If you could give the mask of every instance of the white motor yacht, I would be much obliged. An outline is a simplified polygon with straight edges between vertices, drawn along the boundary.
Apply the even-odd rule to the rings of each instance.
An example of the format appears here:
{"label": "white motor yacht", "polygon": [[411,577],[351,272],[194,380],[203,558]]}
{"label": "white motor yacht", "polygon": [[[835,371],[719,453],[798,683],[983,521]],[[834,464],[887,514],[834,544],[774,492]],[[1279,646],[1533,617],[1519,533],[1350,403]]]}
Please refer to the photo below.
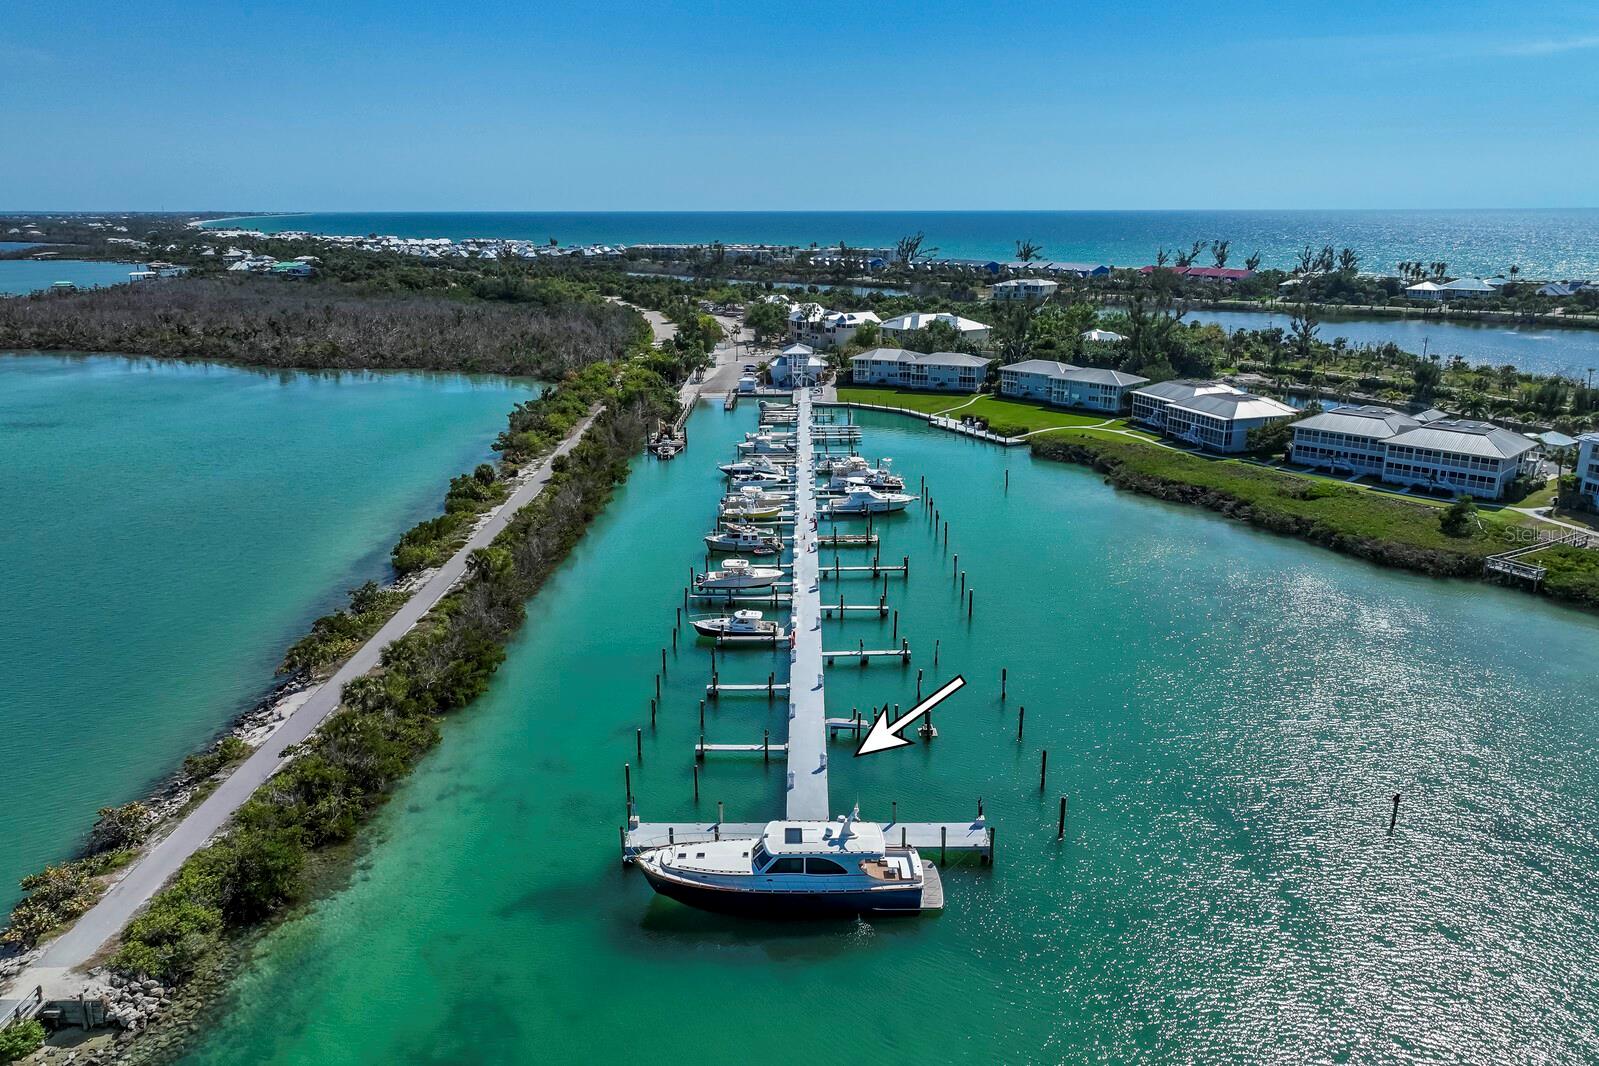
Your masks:
{"label": "white motor yacht", "polygon": [[877,514],[904,511],[907,505],[920,497],[902,493],[882,492],[863,486],[851,486],[845,495],[831,500],[827,508],[827,513],[835,516]]}
{"label": "white motor yacht", "polygon": [[834,821],[772,821],[758,837],[670,845],[641,852],[634,859],[656,892],[691,906],[712,911],[777,919],[852,916],[862,914],[913,914],[921,911],[926,884],[937,876],[914,848],[888,845],[880,826],[858,822],[858,812]]}
{"label": "white motor yacht", "polygon": [[741,461],[720,465],[719,469],[725,474],[731,476],[750,473],[769,473],[786,474],[786,466],[775,461],[767,456],[757,455]]}
{"label": "white motor yacht", "polygon": [[701,591],[735,591],[768,588],[783,577],[783,571],[775,567],[754,567],[747,559],[731,558],[724,561],[721,569],[708,571],[695,579],[696,588]]}

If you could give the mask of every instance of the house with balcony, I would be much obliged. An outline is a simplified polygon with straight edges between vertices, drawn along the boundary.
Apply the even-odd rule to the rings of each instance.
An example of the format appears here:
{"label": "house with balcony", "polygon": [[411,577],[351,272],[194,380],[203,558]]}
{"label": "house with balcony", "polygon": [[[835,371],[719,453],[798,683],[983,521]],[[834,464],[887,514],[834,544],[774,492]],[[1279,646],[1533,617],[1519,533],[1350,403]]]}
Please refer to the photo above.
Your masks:
{"label": "house with balcony", "polygon": [[935,323],[942,323],[951,327],[963,341],[979,346],[986,344],[991,332],[991,326],[950,313],[914,312],[892,318],[881,323],[881,333],[885,341],[903,341],[907,335],[927,328]]}
{"label": "house with balcony", "polygon": [[815,302],[797,305],[789,316],[789,338],[791,342],[805,344],[814,349],[833,348],[849,343],[862,325],[880,323],[878,316],[871,311],[853,312],[839,312],[826,309]]}
{"label": "house with balcony", "polygon": [[818,382],[827,369],[827,361],[805,344],[792,344],[782,350],[768,365],[768,372],[771,383],[774,387],[784,388],[801,379],[808,385]]}
{"label": "house with balcony", "polygon": [[1134,389],[1130,395],[1132,420],[1171,437],[1217,453],[1237,453],[1246,450],[1248,433],[1297,414],[1296,409],[1279,401],[1245,392],[1223,382],[1180,379]]}
{"label": "house with balcony", "polygon": [[1517,478],[1536,474],[1540,460],[1536,440],[1481,420],[1435,420],[1392,436],[1386,442],[1382,479],[1391,484],[1434,491],[1444,491],[1492,500],[1501,498]]}
{"label": "house with balcony", "polygon": [[1055,392],[1055,382],[1065,374],[1080,369],[1074,365],[1056,361],[1040,359],[1031,359],[1000,367],[999,375],[999,391],[1002,396],[1050,402]]}
{"label": "house with balcony", "polygon": [[1140,386],[1148,384],[1149,378],[1109,369],[1091,368],[1070,368],[1054,380],[1048,402],[1055,405],[1116,415],[1127,409],[1131,392]]}
{"label": "house with balcony", "polygon": [[941,391],[976,392],[986,379],[988,360],[980,356],[950,352],[920,353],[901,349],[877,348],[853,357],[851,361],[852,380],[856,384],[869,384]]}
{"label": "house with balcony", "polygon": [[992,300],[1000,302],[1019,301],[1040,302],[1052,296],[1059,288],[1059,282],[1040,278],[1018,278],[996,283],[992,288]]}
{"label": "house with balcony", "polygon": [[1412,416],[1381,406],[1340,407],[1293,423],[1290,456],[1292,462],[1337,473],[1381,476],[1385,464],[1387,442],[1398,434],[1420,427],[1423,423]]}

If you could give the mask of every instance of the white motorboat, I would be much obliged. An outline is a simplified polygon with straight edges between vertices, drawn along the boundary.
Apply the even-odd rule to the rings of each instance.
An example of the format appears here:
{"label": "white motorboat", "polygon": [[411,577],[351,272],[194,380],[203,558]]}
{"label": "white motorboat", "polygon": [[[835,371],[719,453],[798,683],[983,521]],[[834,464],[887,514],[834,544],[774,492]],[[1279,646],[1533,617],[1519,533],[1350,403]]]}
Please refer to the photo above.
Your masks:
{"label": "white motorboat", "polygon": [[756,555],[769,555],[778,553],[782,547],[781,538],[758,527],[739,524],[729,524],[727,528],[706,535],[704,539],[709,550],[719,552],[734,552]]}
{"label": "white motorboat", "polygon": [[842,490],[862,486],[880,491],[895,492],[904,489],[904,482],[902,478],[892,473],[890,467],[892,460],[884,458],[880,467],[874,468],[867,466],[863,459],[859,467],[852,467],[841,470],[836,469],[832,472],[828,486],[831,490]]}
{"label": "white motorboat", "polygon": [[695,587],[701,591],[733,591],[768,588],[783,577],[783,571],[775,567],[753,567],[747,559],[731,558],[724,561],[721,569],[709,571],[695,578]]}
{"label": "white motorboat", "polygon": [[745,432],[744,440],[752,440],[763,437],[769,437],[777,441],[793,443],[798,435],[792,431],[783,431],[763,428],[757,431]]}
{"label": "white motorboat", "polygon": [[856,454],[824,457],[817,460],[815,467],[818,474],[824,474],[845,473],[870,469],[870,465],[864,457]]}
{"label": "white motorboat", "polygon": [[922,910],[925,885],[937,877],[913,847],[889,845],[880,826],[858,822],[858,811],[834,821],[774,821],[767,824],[760,836],[676,844],[640,852],[634,859],[653,888],[662,895],[700,909],[767,918],[844,917],[861,914],[914,914]]}
{"label": "white motorboat", "polygon": [[796,450],[794,442],[781,440],[765,434],[757,434],[752,438],[738,443],[737,448],[740,452],[756,455],[781,456],[793,456]]}
{"label": "white motorboat", "polygon": [[729,479],[731,485],[735,487],[769,485],[792,485],[792,480],[787,474],[764,471],[753,472],[731,475]]}
{"label": "white motorboat", "polygon": [[691,620],[692,626],[699,634],[720,639],[775,642],[784,639],[787,635],[783,627],[774,621],[765,620],[762,612],[753,610],[738,610],[729,616]]}
{"label": "white motorboat", "polygon": [[723,499],[722,504],[724,509],[737,505],[747,506],[751,505],[783,507],[792,500],[792,494],[766,491],[759,485],[742,485]]}
{"label": "white motorboat", "polygon": [[766,456],[757,455],[741,461],[720,465],[719,469],[725,474],[731,476],[749,473],[771,473],[786,474],[786,467]]}
{"label": "white motorboat", "polygon": [[879,514],[903,511],[909,504],[919,497],[902,493],[884,492],[861,486],[850,488],[846,495],[830,500],[827,513],[831,515],[856,515]]}

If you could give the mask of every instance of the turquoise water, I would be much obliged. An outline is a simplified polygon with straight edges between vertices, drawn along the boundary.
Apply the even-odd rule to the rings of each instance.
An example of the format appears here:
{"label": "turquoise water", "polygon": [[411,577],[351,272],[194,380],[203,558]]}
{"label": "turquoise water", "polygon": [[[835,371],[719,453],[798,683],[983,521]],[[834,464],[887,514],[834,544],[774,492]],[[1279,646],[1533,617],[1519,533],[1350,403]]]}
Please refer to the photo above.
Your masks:
{"label": "turquoise water", "polygon": [[50,288],[57,281],[67,281],[80,288],[99,287],[127,283],[131,271],[142,269],[139,264],[117,262],[66,260],[0,260],[0,294],[20,295]]}
{"label": "turquoise water", "polygon": [[[868,454],[893,456],[912,484],[926,474],[976,598],[970,623],[958,605],[956,565],[919,512],[881,523],[885,558],[913,557],[909,583],[889,583],[917,663],[829,671],[829,710],[912,700],[918,666],[929,684],[960,671],[970,684],[939,709],[936,742],[862,760],[834,747],[832,805],[880,818],[962,818],[982,799],[997,831],[997,865],[946,871],[947,912],[933,919],[780,926],[731,921],[659,901],[616,857],[627,761],[644,817],[763,818],[781,809],[784,768],[751,759],[707,763],[698,807],[691,798],[691,755],[708,653],[686,644],[672,654],[657,728],[647,725],[654,671],[720,487],[708,474],[754,417],[703,406],[693,417],[690,450],[673,463],[635,462],[633,477],[541,594],[490,693],[445,730],[445,741],[380,816],[349,886],[266,937],[194,1063],[652,1061],[672,1063],[1193,1061],[1213,1062],[1585,1060],[1598,1057],[1596,965],[1599,697],[1592,670],[1599,621],[1510,592],[1389,572],[1193,510],[1117,493],[1091,473],[945,435],[889,415],[866,414]],[[707,712],[712,741],[782,736],[786,714],[760,698],[726,698]],[[740,650],[721,659],[724,681],[761,680],[771,655]],[[883,646],[890,622],[830,623],[830,641]],[[1067,842],[1055,843],[1057,796],[1071,799]],[[1390,791],[1405,793],[1396,835],[1385,835]],[[1038,790],[1039,750],[1048,748],[1049,783]],[[643,765],[634,758],[634,728],[645,727]],[[1009,668],[1009,700],[998,699],[1000,668]]]}
{"label": "turquoise water", "polygon": [[[1496,366],[1509,363],[1529,372],[1560,375],[1586,382],[1590,368],[1599,368],[1599,331],[1528,326],[1513,327],[1490,324],[1409,319],[1330,318],[1322,322],[1317,336],[1328,342],[1342,335],[1354,347],[1392,342],[1408,352],[1437,354],[1446,360],[1456,354],[1472,365],[1487,363]],[[1185,316],[1185,321],[1218,323],[1229,330],[1241,329],[1289,328],[1290,312],[1274,313],[1206,310],[1191,310]]]}
{"label": "turquoise water", "polygon": [[901,237],[921,230],[942,256],[1009,259],[1022,238],[1041,245],[1046,259],[1140,265],[1154,261],[1157,248],[1187,247],[1194,240],[1230,239],[1234,264],[1258,251],[1267,266],[1289,267],[1296,263],[1304,244],[1350,246],[1360,252],[1364,269],[1390,269],[1403,260],[1446,261],[1453,271],[1487,276],[1517,264],[1528,277],[1599,277],[1599,209],[1551,210],[1226,211],[683,212],[609,212],[315,213],[222,220],[210,225],[351,235],[374,233],[411,237],[481,237],[543,241],[553,237],[563,244],[724,241],[827,246],[890,247]]}
{"label": "turquoise water", "polygon": [[0,357],[0,601],[0,660],[6,675],[0,690],[0,908],[15,902],[17,878],[71,852],[101,807],[142,795],[264,691],[282,652],[318,614],[342,603],[344,589],[388,574],[387,549],[402,530],[438,509],[448,478],[482,459],[512,404],[529,396],[531,386],[506,380],[442,375],[282,373],[105,356],[5,355]]}

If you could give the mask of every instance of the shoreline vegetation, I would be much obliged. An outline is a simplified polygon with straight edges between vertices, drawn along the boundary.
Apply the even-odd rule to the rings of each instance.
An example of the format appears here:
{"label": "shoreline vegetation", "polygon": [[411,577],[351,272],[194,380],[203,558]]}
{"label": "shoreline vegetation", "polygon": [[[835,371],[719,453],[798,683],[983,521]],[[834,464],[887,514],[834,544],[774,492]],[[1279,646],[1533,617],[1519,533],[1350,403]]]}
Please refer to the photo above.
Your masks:
{"label": "shoreline vegetation", "polygon": [[[78,857],[32,875],[0,938],[1,978],[23,966],[37,948],[87,910],[145,844],[213,790],[227,771],[254,750],[237,732],[271,733],[284,702],[326,677],[405,603],[416,580],[456,552],[530,462],[551,452],[594,409],[602,411],[571,452],[552,461],[550,481],[487,548],[474,553],[464,580],[386,651],[378,669],[347,686],[340,707],[235,816],[226,830],[196,854],[125,930],[111,965],[122,973],[174,983],[197,971],[224,941],[253,929],[305,895],[305,874],[322,849],[349,842],[392,787],[438,739],[438,722],[482,692],[523,616],[523,606],[603,507],[654,423],[677,409],[671,388],[704,353],[651,347],[649,326],[637,313],[606,301],[590,286],[502,274],[489,287],[374,298],[365,286],[320,280],[312,287],[281,288],[264,279],[185,279],[145,297],[138,286],[0,303],[0,346],[132,351],[159,357],[259,364],[253,346],[268,335],[267,365],[308,369],[427,369],[528,374],[560,383],[512,409],[494,446],[501,459],[452,479],[441,514],[403,533],[391,553],[396,585],[366,584],[350,592],[350,607],[320,618],[284,655],[281,681],[208,750],[192,756],[153,798],[105,809]],[[437,331],[459,329],[458,344],[430,348]]]}

